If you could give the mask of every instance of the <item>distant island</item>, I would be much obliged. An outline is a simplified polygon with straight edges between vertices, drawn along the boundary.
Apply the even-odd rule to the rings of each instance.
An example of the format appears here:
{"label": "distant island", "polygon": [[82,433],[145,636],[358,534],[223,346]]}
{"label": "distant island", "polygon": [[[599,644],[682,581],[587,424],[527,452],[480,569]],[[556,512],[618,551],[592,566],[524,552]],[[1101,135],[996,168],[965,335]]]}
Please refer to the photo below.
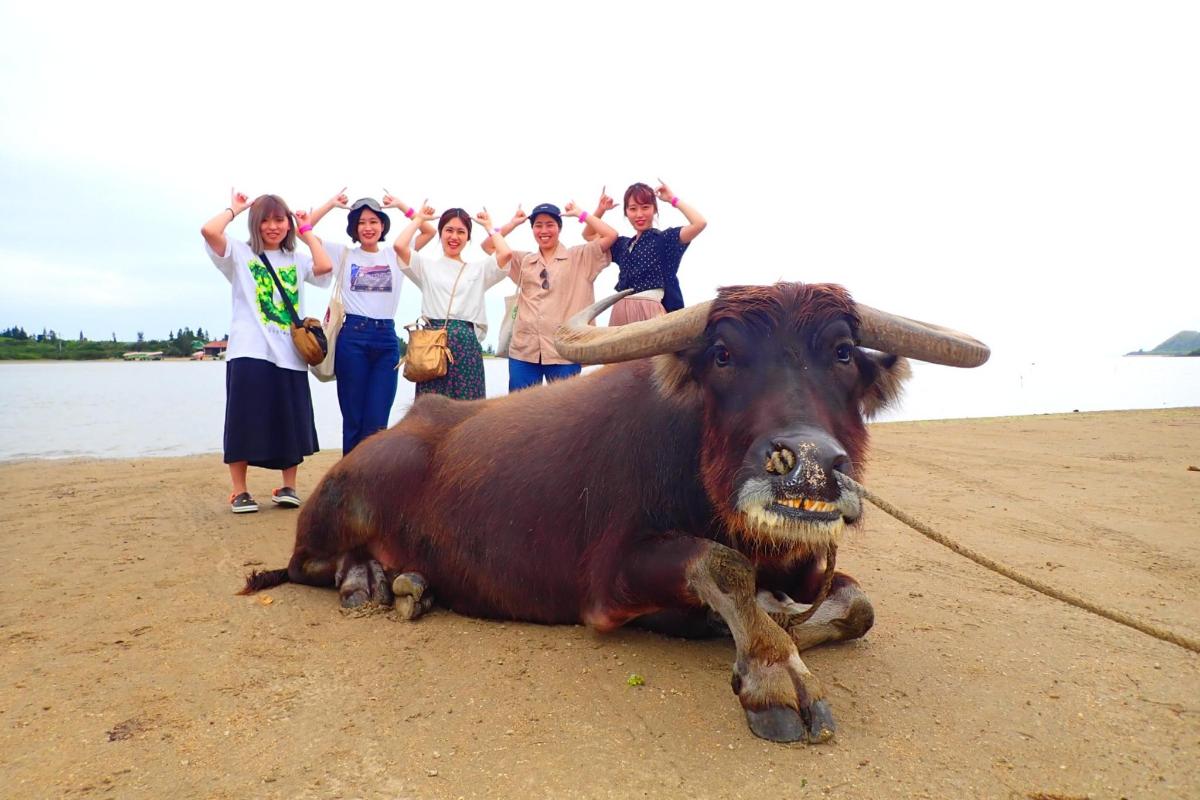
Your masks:
{"label": "distant island", "polygon": [[1132,356],[1144,355],[1163,356],[1200,356],[1200,332],[1194,331],[1181,331],[1166,340],[1151,350],[1147,351],[1140,350],[1125,354]]}

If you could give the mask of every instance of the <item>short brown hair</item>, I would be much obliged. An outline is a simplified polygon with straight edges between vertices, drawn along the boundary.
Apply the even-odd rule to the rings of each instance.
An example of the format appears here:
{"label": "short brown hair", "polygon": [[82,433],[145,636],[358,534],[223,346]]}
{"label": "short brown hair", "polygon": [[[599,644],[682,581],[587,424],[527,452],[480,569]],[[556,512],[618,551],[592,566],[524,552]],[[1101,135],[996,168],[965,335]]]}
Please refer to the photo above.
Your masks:
{"label": "short brown hair", "polygon": [[280,246],[283,251],[295,251],[296,225],[291,212],[285,201],[278,196],[269,194],[260,196],[254,200],[250,208],[249,225],[249,245],[256,254],[266,249],[261,236],[261,223],[270,217],[281,216],[288,220],[289,230]]}

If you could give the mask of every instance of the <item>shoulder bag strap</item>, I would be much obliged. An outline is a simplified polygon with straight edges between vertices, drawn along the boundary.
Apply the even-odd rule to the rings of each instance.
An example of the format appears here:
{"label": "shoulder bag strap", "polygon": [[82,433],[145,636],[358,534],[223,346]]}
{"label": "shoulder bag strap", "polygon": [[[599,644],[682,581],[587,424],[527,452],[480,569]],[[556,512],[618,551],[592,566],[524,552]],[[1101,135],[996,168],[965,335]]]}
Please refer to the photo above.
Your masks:
{"label": "shoulder bag strap", "polygon": [[333,298],[340,299],[342,294],[342,286],[347,258],[348,258],[349,248],[344,248],[335,277],[334,293]]}
{"label": "shoulder bag strap", "polygon": [[467,263],[465,259],[457,274],[455,282],[453,284],[447,311],[445,318],[447,325],[450,319],[450,313],[452,306],[453,298],[460,278]]}
{"label": "shoulder bag strap", "polygon": [[288,310],[294,326],[301,327],[301,321],[288,295],[284,289],[279,278],[274,269],[265,255],[265,251],[257,254],[268,269],[273,279]]}

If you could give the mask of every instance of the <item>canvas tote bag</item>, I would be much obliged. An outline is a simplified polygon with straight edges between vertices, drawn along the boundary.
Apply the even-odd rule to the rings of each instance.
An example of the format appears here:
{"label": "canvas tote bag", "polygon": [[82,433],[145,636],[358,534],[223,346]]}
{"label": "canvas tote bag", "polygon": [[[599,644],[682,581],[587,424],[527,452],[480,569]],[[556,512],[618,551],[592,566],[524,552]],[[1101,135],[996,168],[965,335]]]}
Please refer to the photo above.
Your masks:
{"label": "canvas tote bag", "polygon": [[327,354],[320,363],[310,366],[310,371],[321,382],[335,381],[335,365],[336,341],[345,320],[345,310],[342,294],[342,288],[345,266],[349,248],[345,248],[334,277],[335,283],[333,293],[326,311],[322,327],[327,341]]}
{"label": "canvas tote bag", "polygon": [[517,315],[517,302],[519,293],[504,297],[505,307],[504,317],[499,332],[496,356],[507,358]]}
{"label": "canvas tote bag", "polygon": [[[448,344],[448,328],[435,329],[428,327],[428,318],[422,316],[415,322],[404,327],[409,334],[409,341],[404,360],[403,374],[406,379],[418,383],[443,377],[447,374],[449,365],[454,359]],[[465,260],[456,277],[451,293],[445,319],[448,325],[453,299],[459,280],[466,265]]]}

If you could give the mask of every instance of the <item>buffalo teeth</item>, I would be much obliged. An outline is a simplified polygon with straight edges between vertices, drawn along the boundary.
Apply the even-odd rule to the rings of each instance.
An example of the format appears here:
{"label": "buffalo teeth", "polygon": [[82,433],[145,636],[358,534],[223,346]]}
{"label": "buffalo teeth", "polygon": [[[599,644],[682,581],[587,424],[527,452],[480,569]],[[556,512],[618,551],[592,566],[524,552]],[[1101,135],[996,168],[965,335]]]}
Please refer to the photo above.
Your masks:
{"label": "buffalo teeth", "polygon": [[794,498],[782,498],[775,500],[776,504],[791,508],[822,513],[830,513],[837,510],[837,506],[834,504],[818,500]]}

